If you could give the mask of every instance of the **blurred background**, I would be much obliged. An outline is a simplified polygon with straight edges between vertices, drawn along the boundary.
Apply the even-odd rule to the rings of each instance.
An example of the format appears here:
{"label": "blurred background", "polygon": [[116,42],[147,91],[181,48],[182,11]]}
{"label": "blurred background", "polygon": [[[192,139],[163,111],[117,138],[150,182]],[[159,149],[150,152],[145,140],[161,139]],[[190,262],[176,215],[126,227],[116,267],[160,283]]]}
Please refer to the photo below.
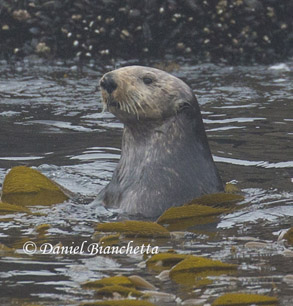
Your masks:
{"label": "blurred background", "polygon": [[223,61],[232,63],[263,62],[270,62],[280,60],[293,54],[293,37],[293,0],[237,0],[233,1],[225,0],[124,0],[120,1],[114,0],[0,0],[0,58],[22,57],[37,54],[45,57],[78,58],[123,58],[179,56],[201,60]]}

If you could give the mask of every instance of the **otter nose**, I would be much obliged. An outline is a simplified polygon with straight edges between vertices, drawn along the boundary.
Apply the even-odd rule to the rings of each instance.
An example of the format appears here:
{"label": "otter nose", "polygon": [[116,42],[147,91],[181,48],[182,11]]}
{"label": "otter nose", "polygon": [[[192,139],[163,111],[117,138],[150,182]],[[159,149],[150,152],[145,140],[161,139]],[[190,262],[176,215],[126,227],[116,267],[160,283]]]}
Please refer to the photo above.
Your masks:
{"label": "otter nose", "polygon": [[104,89],[110,94],[117,88],[117,84],[116,83],[111,75],[112,74],[108,74],[106,75],[101,79],[100,84],[103,89]]}

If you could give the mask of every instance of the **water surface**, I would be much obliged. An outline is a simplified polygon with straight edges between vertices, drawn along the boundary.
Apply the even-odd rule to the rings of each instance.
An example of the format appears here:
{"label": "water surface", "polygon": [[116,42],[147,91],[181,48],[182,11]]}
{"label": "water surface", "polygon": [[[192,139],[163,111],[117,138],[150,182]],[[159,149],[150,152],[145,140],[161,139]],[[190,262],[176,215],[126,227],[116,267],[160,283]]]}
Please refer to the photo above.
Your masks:
{"label": "water surface", "polygon": [[[110,179],[120,156],[122,126],[112,114],[102,112],[101,97],[96,87],[102,74],[114,68],[110,66],[103,67],[93,64],[81,68],[63,63],[23,62],[9,65],[2,61],[0,68],[0,183],[11,167],[19,165],[34,167],[67,188],[79,194],[78,199],[49,207],[34,207],[31,211],[43,213],[30,216],[25,214],[5,215],[0,216],[0,242],[8,246],[18,246],[18,256],[0,256],[0,305],[19,305],[22,301],[33,302],[43,305],[77,305],[81,301],[94,300],[92,293],[81,289],[80,284],[85,281],[120,274],[126,275],[139,274],[155,284],[161,291],[174,294],[178,299],[165,302],[159,301],[157,305],[180,305],[180,301],[193,297],[200,299],[208,305],[220,294],[229,291],[245,291],[279,296],[280,305],[293,305],[293,283],[290,277],[293,273],[292,256],[283,243],[277,241],[280,231],[287,229],[293,225],[293,194],[292,190],[293,164],[293,103],[293,62],[275,66],[263,66],[235,67],[206,64],[179,63],[179,69],[171,72],[186,81],[192,88],[199,101],[212,152],[223,181],[237,183],[244,193],[246,205],[241,209],[220,218],[219,222],[206,229],[206,234],[186,235],[183,241],[168,241],[161,245],[162,251],[172,248],[179,252],[190,253],[239,264],[238,277],[218,278],[216,283],[188,294],[171,282],[160,282],[153,273],[138,265],[143,259],[138,256],[84,256],[26,255],[21,252],[22,243],[36,236],[35,227],[41,224],[51,224],[45,239],[68,246],[72,241],[77,245],[85,240],[90,240],[96,223],[107,218],[100,215],[99,210],[87,205]],[[246,241],[263,241],[267,247],[260,249],[245,248]],[[128,63],[116,63],[117,68]]]}

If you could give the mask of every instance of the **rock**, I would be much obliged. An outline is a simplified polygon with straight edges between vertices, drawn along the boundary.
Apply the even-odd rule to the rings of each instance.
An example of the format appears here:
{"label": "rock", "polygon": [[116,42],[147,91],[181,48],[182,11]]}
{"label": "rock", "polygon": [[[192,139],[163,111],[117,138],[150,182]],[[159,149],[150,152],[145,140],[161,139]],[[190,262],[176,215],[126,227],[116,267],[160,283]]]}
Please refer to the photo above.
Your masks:
{"label": "rock", "polygon": [[12,15],[14,19],[15,19],[22,22],[23,21],[25,21],[31,18],[31,16],[28,12],[27,10],[19,9],[21,10],[17,10],[13,11]]}
{"label": "rock", "polygon": [[[0,58],[31,55],[26,52],[36,52],[23,47],[29,43],[33,35],[40,36],[57,57],[74,58],[78,52],[79,59],[104,58],[121,58],[128,59],[141,56],[158,56],[168,54],[182,54],[189,59],[211,59],[218,62],[224,61],[239,64],[256,61],[271,63],[292,55],[292,39],[291,22],[292,1],[280,0],[272,0],[266,4],[259,0],[239,0],[229,3],[225,1],[218,1],[211,5],[210,1],[200,0],[164,0],[160,2],[152,0],[138,2],[130,0],[126,0],[123,4],[119,1],[105,0],[97,2],[90,0],[81,2],[77,1],[48,1],[38,4],[32,1],[24,1],[20,8],[19,1],[1,0],[0,20],[2,25],[1,34]],[[73,44],[77,39],[80,46],[84,46],[77,51]],[[37,28],[41,31],[37,35],[29,29]],[[122,29],[126,31],[127,35],[121,34]],[[20,51],[14,53],[15,48]],[[20,32],[22,35],[13,35]],[[92,45],[92,51],[88,50]]]}
{"label": "rock", "polygon": [[48,47],[45,43],[41,42],[42,43],[38,43],[35,50],[37,54],[42,54],[40,55],[49,54],[51,50],[50,47]]}

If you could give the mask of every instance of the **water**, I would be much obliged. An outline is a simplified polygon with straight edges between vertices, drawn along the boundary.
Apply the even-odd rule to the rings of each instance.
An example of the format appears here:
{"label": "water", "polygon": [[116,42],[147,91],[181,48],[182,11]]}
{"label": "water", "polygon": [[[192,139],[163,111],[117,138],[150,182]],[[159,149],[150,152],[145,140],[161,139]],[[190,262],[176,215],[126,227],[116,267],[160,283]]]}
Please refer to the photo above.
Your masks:
{"label": "water", "polygon": [[[24,242],[33,238],[65,245],[78,245],[83,241],[90,240],[96,223],[108,217],[100,216],[100,211],[87,205],[110,179],[120,156],[122,126],[111,114],[102,112],[101,97],[96,87],[102,74],[115,67],[94,65],[84,66],[82,70],[75,66],[57,62],[50,65],[39,62],[24,62],[11,65],[2,62],[0,69],[0,183],[11,166],[23,165],[34,167],[67,188],[79,194],[78,199],[50,207],[33,207],[32,211],[39,214],[29,216],[24,214],[0,215],[0,242],[17,249],[17,253],[0,257],[0,305],[21,305],[25,302],[35,302],[42,305],[78,305],[81,301],[94,300],[92,292],[81,289],[80,284],[85,281],[120,274],[127,275],[138,274],[146,278],[163,292],[175,294],[178,302],[195,296],[205,303],[211,303],[217,295],[229,291],[246,291],[279,296],[280,305],[293,305],[292,254],[283,243],[277,241],[279,233],[293,225],[293,194],[292,190],[293,166],[293,103],[293,61],[275,66],[230,67],[205,64],[180,63],[179,68],[172,73],[186,81],[193,89],[199,100],[211,149],[224,182],[235,181],[245,194],[246,205],[241,209],[224,216],[204,234],[187,235],[183,240],[166,241],[161,244],[161,251],[173,248],[179,252],[190,253],[239,264],[237,277],[218,277],[215,283],[189,294],[171,282],[160,282],[154,273],[140,266],[142,258],[138,256],[119,256],[41,255],[27,256],[20,251]],[[35,227],[41,224],[50,224],[50,228],[45,236],[39,237]],[[264,242],[267,247],[259,249],[249,248],[244,243],[255,240]],[[168,302],[159,301],[157,305],[177,305],[173,299]],[[128,63],[115,63],[118,67]]]}

